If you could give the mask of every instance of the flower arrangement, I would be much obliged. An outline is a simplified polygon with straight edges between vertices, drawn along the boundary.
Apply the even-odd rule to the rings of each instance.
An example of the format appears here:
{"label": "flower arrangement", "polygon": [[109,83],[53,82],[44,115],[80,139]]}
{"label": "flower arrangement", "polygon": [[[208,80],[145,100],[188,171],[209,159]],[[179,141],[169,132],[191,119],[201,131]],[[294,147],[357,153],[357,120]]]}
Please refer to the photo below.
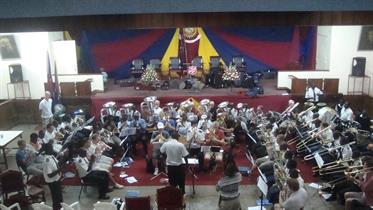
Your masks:
{"label": "flower arrangement", "polygon": [[238,80],[239,78],[239,74],[237,70],[235,65],[230,65],[227,69],[226,67],[222,76],[222,79],[226,81],[231,81]]}
{"label": "flower arrangement", "polygon": [[147,65],[146,70],[142,73],[140,81],[144,83],[145,83],[149,84],[153,82],[157,82],[159,80],[158,75],[154,68],[149,65]]}

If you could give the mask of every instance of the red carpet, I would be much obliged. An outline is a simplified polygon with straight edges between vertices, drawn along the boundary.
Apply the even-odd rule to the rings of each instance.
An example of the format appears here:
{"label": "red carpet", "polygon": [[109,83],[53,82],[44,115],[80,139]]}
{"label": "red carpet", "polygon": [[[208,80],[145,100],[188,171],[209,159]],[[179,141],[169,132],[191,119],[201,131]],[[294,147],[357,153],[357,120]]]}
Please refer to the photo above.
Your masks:
{"label": "red carpet", "polygon": [[[154,175],[146,173],[146,163],[143,157],[142,150],[140,144],[138,149],[139,153],[135,158],[135,162],[128,168],[113,168],[113,172],[115,176],[116,181],[121,184],[127,186],[153,186],[160,185],[160,178],[165,178],[164,176],[160,176],[154,180],[150,180]],[[218,167],[215,173],[209,172],[205,172],[197,173],[198,179],[195,180],[195,185],[215,185],[219,179],[222,175],[222,168]],[[312,167],[311,163],[303,163],[300,161],[298,161],[298,169],[300,169],[303,179],[307,182],[314,182],[316,181],[312,174]],[[237,166],[244,166],[251,167],[251,163],[247,160],[243,149],[236,149],[234,150],[236,162]],[[241,184],[256,184],[258,175],[258,171],[257,170],[248,176],[244,176]],[[133,176],[139,181],[130,185],[127,181],[123,178],[118,177],[124,170],[128,176]],[[80,185],[80,180],[77,177],[69,179],[65,179],[64,182],[65,185]],[[188,185],[192,183],[192,178],[191,174],[187,174],[186,182]],[[76,172],[74,165],[69,165],[67,170]],[[151,151],[151,148],[148,150]]]}

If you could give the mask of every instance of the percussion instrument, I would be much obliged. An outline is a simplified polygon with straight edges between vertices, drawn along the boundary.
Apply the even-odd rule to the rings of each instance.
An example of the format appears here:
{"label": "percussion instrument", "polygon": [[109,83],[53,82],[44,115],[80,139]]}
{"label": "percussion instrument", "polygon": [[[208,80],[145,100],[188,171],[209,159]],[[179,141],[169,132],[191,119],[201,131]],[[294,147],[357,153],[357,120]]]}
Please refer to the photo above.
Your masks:
{"label": "percussion instrument", "polygon": [[322,107],[318,112],[320,121],[324,123],[325,122],[329,124],[334,121],[334,119],[338,116],[337,112],[333,109],[329,107]]}

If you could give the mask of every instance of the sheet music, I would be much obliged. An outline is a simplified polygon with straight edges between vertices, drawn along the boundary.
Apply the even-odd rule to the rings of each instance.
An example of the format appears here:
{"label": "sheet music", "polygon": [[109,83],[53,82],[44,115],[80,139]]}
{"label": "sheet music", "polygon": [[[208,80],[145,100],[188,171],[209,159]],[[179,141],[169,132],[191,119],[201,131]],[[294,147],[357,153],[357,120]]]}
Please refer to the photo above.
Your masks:
{"label": "sheet music", "polygon": [[258,181],[257,185],[260,190],[264,195],[265,196],[267,196],[268,189],[268,185],[267,185],[265,180],[260,176],[258,177]]}
{"label": "sheet music", "polygon": [[324,164],[324,162],[322,158],[317,151],[314,155],[314,157],[319,168],[321,168]]}
{"label": "sheet music", "polygon": [[259,178],[262,177],[266,184],[267,181],[267,178],[266,177],[259,168],[260,167],[257,168],[260,174]]}
{"label": "sheet music", "polygon": [[136,128],[125,128],[121,130],[120,137],[122,137],[134,135],[136,134]]}
{"label": "sheet music", "polygon": [[199,164],[199,163],[198,159],[194,158],[188,158],[187,161],[188,159],[188,164],[191,165],[195,165]]}
{"label": "sheet music", "polygon": [[248,207],[248,209],[246,210],[266,210],[266,208],[264,207],[259,206],[256,206],[252,207]]}

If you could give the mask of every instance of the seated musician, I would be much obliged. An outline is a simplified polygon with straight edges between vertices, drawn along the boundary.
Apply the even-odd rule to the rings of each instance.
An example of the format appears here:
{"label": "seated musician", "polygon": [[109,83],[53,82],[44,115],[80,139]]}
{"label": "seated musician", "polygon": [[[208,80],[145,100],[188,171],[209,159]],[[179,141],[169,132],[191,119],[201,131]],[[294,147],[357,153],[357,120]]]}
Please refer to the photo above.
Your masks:
{"label": "seated musician", "polygon": [[84,180],[84,182],[89,183],[95,183],[98,187],[99,196],[98,199],[108,199],[111,198],[105,194],[110,191],[109,186],[109,175],[107,171],[94,170],[92,167],[95,160],[94,159],[94,155],[89,161],[86,157],[86,151],[84,150],[79,150],[78,155],[78,157],[74,159],[75,165],[79,175],[80,179]]}
{"label": "seated musician", "polygon": [[351,108],[350,107],[349,102],[345,102],[343,108],[341,110],[340,119],[343,121],[352,121],[353,119],[353,112]]}
{"label": "seated musician", "polygon": [[61,138],[61,136],[59,135],[57,135],[57,133],[52,124],[51,123],[47,125],[44,135],[43,142],[45,144],[50,143],[48,142],[53,141],[53,148],[55,152],[59,152],[61,150],[62,146],[61,144],[58,144],[58,142]]}
{"label": "seated musician", "polygon": [[191,126],[191,122],[189,122],[187,118],[187,114],[186,113],[182,113],[180,117],[181,117],[179,122],[177,122],[176,129],[179,135],[179,141],[183,143],[187,142],[186,141],[188,128],[189,129]]}
{"label": "seated musician", "polygon": [[[206,144],[206,145],[215,146],[219,146],[221,147],[226,145],[227,144],[225,140],[225,138],[224,131],[220,129],[219,124],[215,122],[212,127],[211,129],[207,130],[205,138]],[[219,151],[220,152],[207,151],[204,155],[205,162],[207,162],[208,163],[213,157],[215,161],[222,163],[223,157],[223,153]]]}
{"label": "seated musician", "polygon": [[214,101],[210,101],[209,106],[209,110],[210,110],[208,114],[209,117],[210,115],[209,119],[210,117],[211,121],[215,121],[217,117],[217,106],[216,108],[215,103]]}
{"label": "seated musician", "polygon": [[303,188],[304,188],[304,180],[301,176],[298,170],[296,169],[293,169],[289,170],[289,177],[297,180],[299,184],[300,187]]}
{"label": "seated musician", "polygon": [[159,167],[158,166],[160,162],[159,162],[161,158],[161,154],[160,149],[164,142],[165,142],[169,139],[170,135],[169,134],[165,129],[165,127],[163,123],[162,122],[158,122],[157,127],[158,130],[153,131],[151,138],[151,142],[153,146],[153,153],[152,157],[155,166],[154,175],[158,175],[159,171]]}
{"label": "seated musician", "polygon": [[137,110],[133,115],[133,119],[130,123],[129,127],[136,128],[136,135],[132,138],[130,140],[131,148],[133,153],[136,153],[136,142],[139,141],[141,142],[143,146],[144,154],[147,155],[147,150],[148,152],[147,145],[147,140],[146,136],[147,130],[146,131],[147,126],[145,120],[141,118],[140,114]]}
{"label": "seated musician", "polygon": [[340,142],[340,143],[342,146],[342,147],[338,152],[338,159],[342,159],[345,160],[351,158],[352,158],[353,153],[351,148],[349,144],[349,140],[347,138],[343,137]]}
{"label": "seated musician", "polygon": [[197,123],[197,121],[192,121],[191,124],[191,128],[188,129],[187,134],[187,144],[185,145],[188,150],[191,157],[196,157],[199,161],[199,169],[202,170],[203,168],[204,160],[204,156],[202,151],[201,150],[201,145],[204,145],[205,141],[205,134],[203,130],[198,128]]}
{"label": "seated musician", "polygon": [[42,145],[39,140],[38,138],[38,134],[34,133],[33,132],[30,136],[30,143],[31,147],[35,153],[39,152],[40,148],[41,150]]}
{"label": "seated musician", "polygon": [[370,129],[371,123],[371,119],[368,115],[366,110],[364,109],[361,113],[357,115],[355,120],[360,123],[361,127],[361,129],[367,131],[371,131],[371,127]]}
{"label": "seated musician", "polygon": [[39,161],[36,154],[30,146],[28,146],[24,140],[19,140],[17,143],[19,148],[18,149],[16,153],[16,161],[18,166],[25,172],[32,175],[41,176],[43,175],[43,160]]}
{"label": "seated musician", "polygon": [[95,155],[98,160],[112,164],[115,161],[112,159],[113,155],[112,148],[108,145],[102,141],[101,136],[98,134],[93,134],[91,137],[91,142],[90,146],[87,151],[88,155]]}
{"label": "seated musician", "polygon": [[158,116],[158,118],[161,114],[162,112],[163,114],[163,110],[160,106],[160,102],[159,100],[155,100],[153,110],[154,115]]}
{"label": "seated musician", "polygon": [[79,154],[81,158],[84,153],[85,162],[88,163],[89,161],[91,165],[91,169],[95,171],[99,171],[106,172],[108,175],[109,180],[111,181],[115,188],[119,188],[117,189],[123,188],[123,186],[117,183],[114,178],[114,174],[110,171],[112,171],[112,163],[114,162],[109,159],[100,158],[102,157],[95,154],[91,154],[88,152],[91,146],[91,140],[87,138],[85,138],[81,141],[82,146],[78,152],[78,156]]}
{"label": "seated musician", "polygon": [[198,122],[198,123],[197,127],[205,132],[206,130],[211,128],[212,124],[211,120],[210,120],[206,114],[203,114]]}
{"label": "seated musician", "polygon": [[[349,192],[345,193],[345,209],[347,210],[358,209],[359,207],[366,206],[373,206],[373,158],[369,157],[370,158],[366,158],[364,162],[363,169],[358,172],[362,173],[362,177],[357,179],[356,180],[357,184],[359,185],[362,192]],[[353,178],[350,173],[349,175],[348,173],[348,178],[352,179]]]}
{"label": "seated musician", "polygon": [[309,83],[306,91],[305,96],[306,101],[315,102],[315,103],[319,102],[319,96],[322,95],[323,95],[323,93],[319,88],[315,86],[311,83]]}
{"label": "seated musician", "polygon": [[284,188],[280,193],[279,200],[279,204],[275,204],[275,210],[285,209],[286,210],[296,210],[304,208],[308,195],[304,188],[301,188],[297,180],[298,179],[288,178],[286,182],[285,190]]}

